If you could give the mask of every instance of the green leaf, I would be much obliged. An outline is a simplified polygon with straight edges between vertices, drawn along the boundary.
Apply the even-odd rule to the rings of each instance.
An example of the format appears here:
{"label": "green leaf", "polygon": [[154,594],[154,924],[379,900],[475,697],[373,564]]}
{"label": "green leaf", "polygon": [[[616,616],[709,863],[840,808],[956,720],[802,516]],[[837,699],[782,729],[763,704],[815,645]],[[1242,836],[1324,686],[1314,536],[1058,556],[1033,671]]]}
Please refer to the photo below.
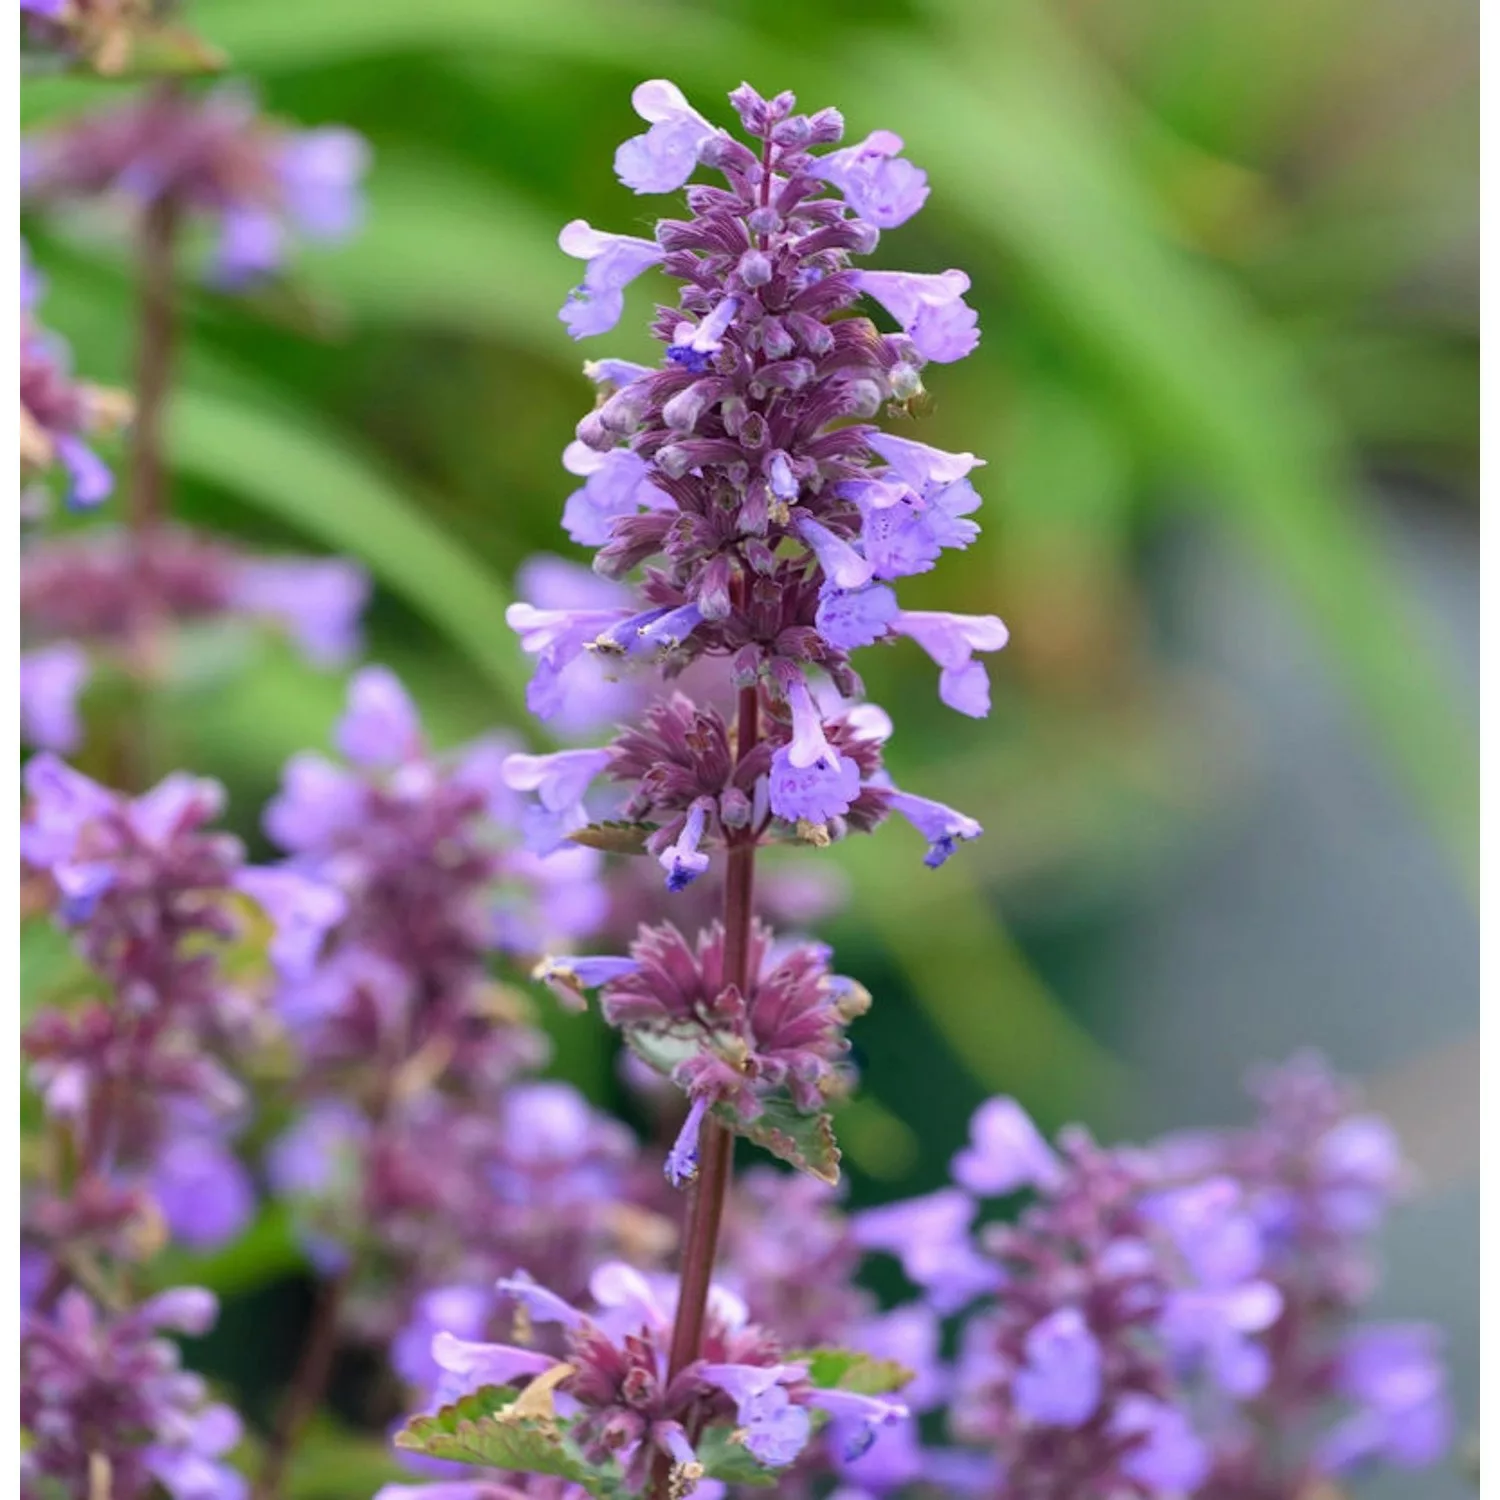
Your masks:
{"label": "green leaf", "polygon": [[[789,1165],[833,1186],[840,1180],[840,1153],[828,1112],[804,1113],[787,1097],[775,1095],[763,1098],[763,1113],[754,1120],[743,1120],[728,1104],[715,1104],[712,1114],[738,1135],[758,1145]],[[700,1027],[689,1025],[667,1028],[630,1027],[624,1033],[627,1044],[653,1069],[670,1078],[678,1065],[714,1044],[714,1039]]]}
{"label": "green leaf", "polygon": [[678,1065],[699,1053],[707,1043],[703,1028],[690,1024],[685,1026],[665,1028],[629,1027],[624,1032],[624,1040],[640,1058],[660,1074],[670,1078]]}
{"label": "green leaf", "polygon": [[915,1378],[914,1371],[894,1360],[875,1358],[859,1351],[836,1348],[818,1348],[787,1355],[788,1361],[807,1364],[809,1381],[815,1388],[841,1390],[872,1396],[893,1393],[902,1389]]}
{"label": "green leaf", "polygon": [[568,1440],[565,1423],[552,1414],[550,1399],[530,1402],[530,1392],[536,1389],[536,1382],[523,1393],[507,1387],[486,1386],[431,1415],[413,1417],[394,1438],[396,1447],[431,1457],[491,1468],[557,1476],[582,1485],[592,1494],[600,1497],[615,1494],[619,1474],[594,1470]]}
{"label": "green leaf", "polygon": [[558,225],[549,213],[521,199],[502,182],[476,175],[439,158],[381,152],[370,177],[368,219],[360,234],[332,252],[299,258],[296,278],[317,296],[344,306],[362,323],[406,323],[472,336],[488,331],[502,336],[508,345],[576,371],[582,361],[575,344],[564,335],[556,314],[575,275],[556,244]]}
{"label": "green leaf", "polygon": [[768,1487],[776,1484],[784,1471],[769,1469],[759,1463],[740,1442],[735,1440],[732,1429],[715,1427],[705,1431],[695,1444],[696,1455],[704,1470],[704,1476],[727,1484]]}
{"label": "green leaf", "polygon": [[569,835],[571,841],[603,852],[625,855],[642,855],[646,852],[645,841],[656,828],[654,824],[633,821],[611,820],[587,825]]}
{"label": "green leaf", "polygon": [[353,1431],[321,1415],[303,1434],[297,1442],[287,1483],[288,1500],[344,1500],[353,1495],[371,1495],[388,1483],[410,1482],[411,1474],[396,1462],[385,1437]]}
{"label": "green leaf", "polygon": [[778,58],[745,28],[688,6],[632,2],[627,24],[610,0],[560,0],[544,5],[528,0],[427,0],[415,7],[406,0],[321,0],[310,6],[299,0],[198,0],[193,11],[195,26],[229,53],[235,67],[256,73],[314,68],[359,57],[405,51],[455,50],[467,54],[498,47],[514,53],[564,57],[641,70],[646,77],[686,66],[707,72],[714,60],[732,58],[747,76],[769,71]]}
{"label": "green leaf", "polygon": [[55,924],[49,915],[26,920],[21,924],[19,944],[20,974],[20,1001],[23,1018],[28,1018],[41,1006],[54,1004],[76,995],[98,990],[100,983],[93,971],[75,950],[71,936]]}
{"label": "green leaf", "polygon": [[804,1114],[788,1101],[772,1098],[765,1100],[762,1114],[754,1120],[744,1121],[725,1105],[716,1105],[712,1113],[740,1135],[797,1169],[832,1186],[840,1181],[840,1152],[834,1135],[831,1116],[826,1113]]}
{"label": "green leaf", "polygon": [[348,442],[291,414],[238,399],[233,401],[186,389],[173,399],[170,452],[178,469],[218,485],[299,528],[334,549],[350,553],[366,563],[378,579],[444,632],[519,713],[524,700],[527,669],[503,617],[510,598],[503,584],[424,514],[420,503],[401,491]]}

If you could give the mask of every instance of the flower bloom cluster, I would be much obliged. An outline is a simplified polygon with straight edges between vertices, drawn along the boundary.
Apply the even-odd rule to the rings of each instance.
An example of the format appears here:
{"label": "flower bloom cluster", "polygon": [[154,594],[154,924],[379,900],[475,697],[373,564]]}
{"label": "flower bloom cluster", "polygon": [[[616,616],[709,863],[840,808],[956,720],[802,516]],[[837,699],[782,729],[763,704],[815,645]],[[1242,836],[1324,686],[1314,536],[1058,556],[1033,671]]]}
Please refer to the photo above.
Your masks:
{"label": "flower bloom cluster", "polygon": [[228,1408],[207,1402],[202,1380],[179,1369],[177,1349],[160,1331],[202,1334],[217,1315],[212,1295],[189,1287],[163,1293],[133,1308],[119,1306],[122,1269],[160,1246],[163,1230],[187,1247],[206,1249],[228,1242],[247,1225],[254,1207],[253,1185],[230,1144],[246,1118],[246,1094],[233,1069],[264,1041],[264,985],[244,973],[235,944],[249,957],[270,919],[264,942],[282,974],[301,972],[342,907],[338,895],[291,873],[247,867],[238,841],[207,828],[223,803],[219,786],[178,772],[134,800],[104,788],[46,753],[28,762],[20,855],[91,972],[80,1004],[38,1010],[22,1036],[30,1077],[59,1143],[53,1168],[23,1191],[21,1417],[31,1442],[23,1459],[23,1494],[148,1496],[162,1486],[177,1500],[240,1500],[246,1484],[223,1458],[239,1439],[239,1421]]}
{"label": "flower bloom cluster", "polygon": [[[21,836],[21,858],[30,869],[49,878],[59,919],[111,999],[37,1013],[22,1038],[34,1082],[51,1117],[70,1126],[79,1138],[83,1174],[147,1184],[174,1234],[196,1245],[222,1242],[240,1229],[251,1211],[250,1186],[227,1141],[241,1122],[244,1092],[226,1063],[257,1039],[260,1009],[254,991],[230,978],[224,950],[247,932],[247,896],[273,918],[270,954],[283,973],[298,973],[309,963],[322,929],[339,915],[339,896],[289,873],[247,867],[238,840],[205,828],[223,805],[219,786],[178,772],[136,800],[107,790],[45,753],[28,763],[25,780],[30,801]],[[121,1216],[132,1211],[129,1195],[113,1198]],[[33,1233],[55,1222],[55,1213],[34,1220]]]}
{"label": "flower bloom cluster", "polygon": [[[704,655],[725,660],[736,686],[756,693],[755,753],[743,753],[719,709],[677,696],[609,748],[516,762],[513,785],[533,791],[564,832],[586,820],[584,793],[601,774],[632,787],[626,815],[653,826],[648,843],[675,888],[702,873],[704,850],[797,834],[817,842],[900,813],[925,833],[933,865],[981,830],[960,812],[892,788],[880,768],[888,722],[878,711],[841,702],[860,687],[848,653],[858,647],[909,636],[938,661],[943,699],[969,715],[988,712],[987,676],[976,656],[1005,644],[998,619],[900,610],[891,582],[932,568],[945,548],[969,545],[979,499],[967,477],[980,461],[878,431],[867,419],[919,392],[924,363],[962,359],[978,342],[962,272],[934,276],[855,270],[852,260],[920,208],[927,186],[888,131],[821,156],[843,133],[837,111],[797,114],[790,94],[766,101],[746,85],[730,96],[754,148],[707,124],[668,82],[639,87],[634,102],[651,129],[622,148],[615,167],[637,192],[676,191],[704,164],[722,175],[725,187],[689,186],[687,220],[662,220],[652,241],[605,233],[575,221],[561,235],[562,248],[586,261],[585,278],[562,313],[576,337],[607,332],[621,316],[624,285],[651,266],[682,282],[679,310],[661,310],[652,328],[667,350],[658,370],[608,359],[588,366],[602,393],[563,460],[585,482],[568,503],[563,524],[575,541],[597,548],[595,571],[615,579],[646,565],[635,603],[573,609],[515,605],[509,618],[538,664],[532,705],[545,716],[565,675],[589,653],[623,670],[652,662],[671,676]],[[864,300],[885,309],[902,330],[884,334],[857,307]]]}
{"label": "flower bloom cluster", "polygon": [[36,323],[35,310],[43,289],[41,278],[31,266],[24,240],[21,245],[19,334],[20,451],[23,517],[44,507],[40,482],[56,467],[65,475],[66,504],[75,510],[98,506],[113,490],[113,473],[85,441],[95,433],[119,426],[128,413],[128,403],[120,394],[76,380],[71,374],[66,344]]}
{"label": "flower bloom cluster", "polygon": [[[934,1308],[946,1314],[986,1298],[965,1323],[948,1420],[954,1438],[984,1448],[988,1467],[970,1471],[964,1488],[991,1495],[1081,1500],[1126,1494],[1220,1497],[1303,1493],[1369,1465],[1419,1467],[1439,1460],[1451,1441],[1451,1424],[1435,1330],[1417,1325],[1358,1324],[1353,1315],[1374,1288],[1368,1265],[1369,1239],[1400,1178],[1394,1140],[1384,1122],[1352,1112],[1348,1093],[1313,1059],[1299,1059],[1263,1080],[1263,1118],[1245,1130],[1169,1138],[1144,1148],[1104,1149],[1074,1127],[1052,1149],[1013,1099],[992,1099],[974,1117],[971,1143],[953,1162],[954,1188],[856,1216],[854,1233],[868,1247],[895,1253]],[[1021,1192],[1033,1195],[1015,1222],[970,1232],[981,1201]]]}
{"label": "flower bloom cluster", "polygon": [[548,1056],[547,1042],[488,971],[491,955],[587,936],[606,911],[598,853],[578,847],[542,861],[521,843],[520,802],[498,777],[506,746],[483,740],[449,757],[429,750],[414,706],[393,673],[373,666],[356,673],[335,736],[342,764],[308,752],[294,757],[265,815],[266,832],[290,855],[284,868],[337,891],[343,906],[312,967],[283,984],[276,1001],[298,1060],[299,1115],[273,1148],[269,1162],[273,1187],[297,1206],[310,1250],[325,1267],[354,1258],[369,1274],[356,1288],[348,1313],[365,1334],[387,1337],[425,1290],[494,1276],[527,1260],[552,1267],[560,1286],[579,1291],[597,1257],[640,1227],[620,1199],[635,1154],[628,1130],[592,1110],[571,1088],[526,1079]]}
{"label": "flower bloom cluster", "polygon": [[785,1097],[804,1114],[818,1114],[839,1087],[847,1024],[868,1008],[869,996],[856,982],[829,972],[830,950],[810,941],[779,951],[767,928],[755,927],[747,963],[752,985],[744,995],[726,978],[724,932],[716,922],[691,946],[671,923],[643,929],[629,956],[548,961],[539,972],[558,990],[603,983],[601,1005],[604,1016],[648,1062],[671,1074],[692,1105],[667,1164],[668,1178],[681,1186],[697,1171],[697,1141],[704,1114],[718,1105],[744,1126],[760,1121],[769,1101]]}
{"label": "flower bloom cluster", "polygon": [[369,153],[363,138],[340,126],[296,132],[262,121],[252,97],[227,84],[201,96],[163,88],[28,139],[23,150],[22,192],[30,200],[47,203],[101,197],[121,198],[139,211],[160,203],[210,220],[218,235],[212,276],[225,287],[240,287],[276,273],[284,260],[289,229],[311,239],[338,240],[355,230],[362,214],[359,187]]}
{"label": "flower bloom cluster", "polygon": [[[1415,1470],[1442,1460],[1454,1438],[1439,1331],[1427,1324],[1364,1322],[1358,1316],[1376,1289],[1375,1238],[1409,1178],[1389,1123],[1361,1109],[1355,1092],[1311,1053],[1251,1076],[1251,1089],[1259,1105],[1258,1119],[1242,1131],[1172,1137],[1159,1150],[1162,1176],[1222,1173],[1237,1183],[1262,1238],[1264,1276],[1277,1290],[1282,1313],[1266,1334],[1264,1379],[1243,1417],[1218,1435],[1207,1495],[1224,1496],[1340,1481],[1383,1466]],[[1289,1418],[1304,1440],[1268,1445],[1261,1436],[1268,1426],[1283,1427]]]}
{"label": "flower bloom cluster", "polygon": [[[431,1403],[442,1405],[480,1388],[551,1376],[548,1386],[571,1437],[589,1463],[619,1465],[628,1491],[640,1492],[659,1457],[672,1466],[676,1494],[696,1493],[703,1500],[724,1491],[705,1476],[699,1453],[705,1437],[730,1435],[768,1469],[793,1464],[813,1436],[813,1410],[821,1411],[840,1428],[849,1451],[865,1449],[875,1429],[904,1419],[907,1409],[896,1401],[812,1386],[806,1364],[782,1359],[782,1346],[772,1333],[752,1322],[742,1300],[720,1287],[711,1288],[700,1358],[669,1378],[667,1352],[677,1298],[674,1278],[648,1276],[621,1262],[605,1262],[590,1279],[591,1312],[585,1313],[520,1273],[499,1283],[496,1291],[524,1312],[524,1327],[556,1327],[562,1334],[561,1354],[550,1354],[531,1344],[478,1343],[442,1329],[431,1340],[431,1360],[439,1373]],[[493,1494],[481,1479],[451,1485],[452,1498]]]}
{"label": "flower bloom cluster", "polygon": [[118,1500],[144,1500],[164,1489],[174,1500],[242,1500],[249,1489],[243,1477],[224,1460],[241,1436],[240,1420],[230,1407],[209,1401],[202,1378],[181,1369],[177,1345],[162,1333],[203,1334],[218,1314],[214,1296],[201,1288],[184,1287],[162,1293],[124,1314],[105,1313],[80,1289],[65,1290],[51,1312],[29,1309],[22,1314],[20,1357],[20,1421],[32,1439],[21,1456],[21,1493],[27,1497],[54,1494],[85,1496],[111,1495]]}
{"label": "flower bloom cluster", "polygon": [[359,620],[369,592],[368,576],[359,565],[342,558],[263,557],[242,553],[226,542],[176,527],[159,527],[138,538],[108,527],[32,541],[22,553],[20,588],[22,627],[28,648],[20,659],[22,738],[36,748],[72,753],[84,739],[78,702],[98,659],[122,659],[131,647],[142,598],[149,599],[153,621],[179,628],[232,621],[266,624],[287,634],[313,664],[330,667],[351,658],[360,647]]}

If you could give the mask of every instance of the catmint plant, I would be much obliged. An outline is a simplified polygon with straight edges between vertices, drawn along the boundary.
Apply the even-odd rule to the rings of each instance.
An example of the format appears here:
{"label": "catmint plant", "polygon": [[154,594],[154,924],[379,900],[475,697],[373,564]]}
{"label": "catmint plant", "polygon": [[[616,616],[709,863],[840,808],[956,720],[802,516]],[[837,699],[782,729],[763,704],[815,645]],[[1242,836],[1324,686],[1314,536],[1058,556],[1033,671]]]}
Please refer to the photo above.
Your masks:
{"label": "catmint plant", "polygon": [[[1373,1290],[1372,1239],[1403,1176],[1394,1136],[1382,1120],[1355,1110],[1351,1092],[1312,1057],[1302,1057],[1255,1080],[1262,1114],[1249,1128],[1167,1137],[1143,1147],[1105,1148],[1074,1126],[1049,1145],[1014,1099],[991,1098],[973,1116],[970,1144],[953,1159],[951,1188],[855,1216],[854,1236],[869,1249],[894,1254],[930,1309],[944,1316],[969,1308],[952,1374],[949,1432],[970,1454],[936,1456],[957,1491],[1008,1500],[1102,1500],[1123,1494],[1227,1500],[1302,1495],[1378,1467],[1420,1468],[1440,1460],[1451,1444],[1452,1422],[1435,1328],[1358,1321]],[[975,1226],[982,1207],[1027,1195],[1015,1221]]]}
{"label": "catmint plant", "polygon": [[178,1500],[239,1500],[246,1483],[222,1458],[239,1441],[239,1420],[228,1408],[208,1401],[203,1381],[180,1370],[176,1348],[161,1332],[203,1333],[217,1314],[211,1293],[186,1286],[133,1303],[133,1275],[167,1238],[199,1250],[224,1244],[245,1228],[254,1207],[254,1189],[231,1144],[247,1120],[246,1063],[265,1044],[263,964],[244,962],[262,949],[284,976],[302,971],[343,906],[340,896],[291,872],[249,866],[237,840],[208,827],[222,808],[222,790],[213,783],[176,772],[139,798],[116,794],[45,753],[28,762],[21,853],[37,905],[49,907],[80,960],[73,1002],[40,1007],[23,1032],[23,1053],[47,1126],[47,1147],[22,1191],[21,1415],[32,1442],[23,1458],[23,1494],[146,1496],[160,1484]]}
{"label": "catmint plant", "polygon": [[[854,1406],[864,1357],[826,1354],[763,1360],[781,1374],[724,1376],[734,1410],[703,1398],[704,1371],[723,1367],[709,1306],[736,1133],[819,1179],[837,1181],[839,1159],[828,1108],[850,1085],[845,1028],[870,1002],[817,942],[780,940],[756,916],[755,855],[768,842],[827,843],[900,814],[919,827],[935,867],[981,828],[963,813],[893,787],[880,765],[890,719],[860,698],[851,650],[908,636],[937,660],[943,700],[971,716],[988,711],[988,683],[977,655],[1005,644],[997,619],[902,611],[891,584],[974,540],[973,458],[883,434],[869,419],[920,394],[922,366],[964,358],[978,342],[964,275],[860,271],[854,261],[922,207],[928,185],[888,131],[838,150],[844,122],[834,109],[800,115],[790,94],[765,99],[746,84],[729,96],[749,144],[707,122],[668,81],[641,84],[632,101],[650,128],[619,149],[616,174],[638,193],[687,192],[688,219],[663,219],[651,240],[569,223],[559,243],[585,270],[560,316],[575,338],[607,333],[621,319],[626,285],[651,267],[682,283],[678,303],[652,320],[665,357],[656,369],[604,359],[585,368],[601,394],[563,459],[582,484],[566,503],[563,526],[605,579],[633,580],[633,598],[568,607],[516,604],[508,617],[537,664],[530,703],[544,718],[562,705],[564,682],[589,656],[628,680],[659,674],[675,682],[604,747],[510,757],[505,780],[532,798],[542,838],[646,853],[672,896],[724,863],[721,915],[692,938],[670,922],[645,927],[624,955],[548,958],[537,974],[573,1005],[597,989],[604,1015],[643,1060],[676,1082],[689,1106],[665,1172],[690,1195],[674,1307],[636,1330],[643,1365],[619,1419],[601,1428],[589,1411],[595,1381],[579,1364],[506,1364],[515,1354],[496,1352],[487,1376],[496,1388],[408,1430],[402,1441],[436,1456],[456,1456],[437,1429],[478,1416],[512,1452],[511,1412],[532,1400],[500,1389],[520,1376],[545,1374],[546,1451],[508,1465],[663,1498],[733,1474],[713,1455],[733,1428],[739,1452],[760,1469],[784,1470],[802,1455],[813,1432],[803,1405]],[[677,679],[714,665],[722,687],[690,698]],[[607,819],[594,816],[599,780],[616,788]],[[846,1450],[863,1450],[876,1427],[857,1421]],[[885,1401],[881,1421],[900,1421],[908,1408]],[[804,1381],[850,1388],[805,1396]],[[725,185],[687,184],[704,167]],[[884,333],[868,310],[900,327]]]}

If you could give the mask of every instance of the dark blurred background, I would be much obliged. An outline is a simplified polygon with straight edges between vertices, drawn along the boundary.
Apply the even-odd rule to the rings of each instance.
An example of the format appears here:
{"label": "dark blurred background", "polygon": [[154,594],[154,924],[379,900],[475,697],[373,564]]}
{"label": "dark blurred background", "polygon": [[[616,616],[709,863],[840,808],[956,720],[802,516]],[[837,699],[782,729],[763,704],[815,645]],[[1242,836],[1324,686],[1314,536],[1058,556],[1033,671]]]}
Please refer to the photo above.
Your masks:
{"label": "dark blurred background", "polygon": [[[869,691],[894,714],[893,772],[981,817],[989,834],[933,876],[903,830],[836,850],[852,899],[828,933],[878,1003],[858,1030],[871,1100],[844,1128],[861,1202],[934,1186],[985,1092],[1013,1091],[1048,1124],[1079,1116],[1106,1134],[1236,1118],[1243,1069],[1310,1044],[1362,1079],[1406,1134],[1422,1183],[1392,1236],[1386,1309],[1447,1324],[1465,1421],[1477,1389],[1477,770],[1477,5],[1474,0],[820,0],[795,6],[611,0],[200,0],[190,17],[278,111],[303,123],[351,122],[374,143],[368,226],[351,246],[302,260],[299,284],[246,306],[198,293],[173,437],[181,514],[277,547],[352,551],[378,578],[370,653],[402,672],[443,740],[524,720],[522,661],[501,616],[517,564],[536,549],[573,553],[557,524],[569,483],[557,459],[591,396],[581,358],[648,354],[643,319],[659,287],[638,283],[618,336],[577,347],[554,316],[577,272],[554,242],[567,218],[643,233],[662,205],[622,191],[609,168],[640,78],[669,75],[713,118],[740,79],[844,110],[852,139],[891,127],[932,177],[930,206],[879,248],[882,265],[969,271],[985,337],[974,359],[929,371],[933,404],[910,435],[986,456],[982,542],[902,589],[909,606],[997,612],[1012,626],[990,721],[974,725],[939,706],[932,666],[915,648],[863,653]],[[244,673],[187,681],[168,707],[168,754],[227,781],[245,833],[290,751],[325,740],[342,685],[280,654]],[[90,376],[127,383],[131,343],[127,270],[110,224],[27,225],[52,286],[44,309]],[[22,110],[33,124],[99,98],[99,84],[28,82]],[[563,1062],[597,1096],[613,1088],[603,1049],[572,1033]],[[1466,1492],[1456,1473],[1420,1481],[1431,1500]]]}

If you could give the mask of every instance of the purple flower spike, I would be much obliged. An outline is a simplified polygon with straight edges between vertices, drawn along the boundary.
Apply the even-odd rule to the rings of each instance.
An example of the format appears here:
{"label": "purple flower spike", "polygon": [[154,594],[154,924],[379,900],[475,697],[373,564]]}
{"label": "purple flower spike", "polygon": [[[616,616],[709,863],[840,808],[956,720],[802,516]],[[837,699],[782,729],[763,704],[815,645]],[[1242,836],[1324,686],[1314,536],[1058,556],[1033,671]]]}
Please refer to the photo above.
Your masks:
{"label": "purple flower spike", "polygon": [[923,358],[941,364],[966,358],[978,345],[977,315],[962,299],[971,282],[963,271],[951,270],[936,275],[892,272],[860,272],[855,276],[858,288],[879,302],[900,324]]}
{"label": "purple flower spike", "polygon": [[1003,1196],[1024,1187],[1045,1187],[1058,1181],[1060,1169],[1055,1155],[1022,1107],[1013,1098],[997,1097],[984,1102],[976,1111],[970,1125],[970,1145],[954,1157],[952,1171],[954,1181],[979,1196]]}
{"label": "purple flower spike", "polygon": [[595,230],[582,219],[572,221],[559,233],[559,246],[566,253],[587,263],[583,282],[570,295],[559,315],[575,339],[601,334],[615,328],[624,310],[623,288],[662,259],[664,252],[655,243],[635,237]]}
{"label": "purple flower spike", "polygon": [[696,1177],[699,1165],[699,1139],[702,1123],[711,1102],[706,1096],[694,1100],[666,1161],[665,1174],[674,1187],[683,1188]]}
{"label": "purple flower spike", "polygon": [[970,616],[937,612],[901,611],[892,622],[892,630],[917,642],[941,668],[939,696],[946,705],[971,717],[985,717],[990,709],[990,686],[985,668],[973,659],[973,652],[1002,650],[1008,639],[1008,630],[996,616]]}
{"label": "purple flower spike", "polygon": [[1075,1428],[1089,1419],[1097,1409],[1102,1390],[1102,1360],[1100,1347],[1080,1312],[1073,1308],[1062,1308],[1034,1326],[1026,1338],[1026,1364],[1014,1375],[1013,1390],[1017,1406],[1035,1422],[1050,1425]]}
{"label": "purple flower spike", "polygon": [[923,861],[930,868],[939,868],[956,850],[958,843],[978,838],[984,832],[978,822],[941,803],[887,787],[882,793],[889,808],[910,822],[929,841],[929,850]]}
{"label": "purple flower spike", "polygon": [[881,229],[897,228],[919,212],[929,194],[926,173],[898,155],[904,147],[901,137],[889,131],[877,130],[860,143],[829,155],[821,161],[821,175],[841,192],[859,217]]}
{"label": "purple flower spike", "polygon": [[708,856],[700,852],[698,846],[704,835],[707,815],[713,808],[712,799],[700,798],[689,808],[682,830],[677,839],[659,854],[658,861],[666,873],[666,884],[669,891],[681,891],[706,872],[709,866]]}
{"label": "purple flower spike", "polygon": [[683,186],[698,168],[700,151],[720,132],[689,105],[681,91],[668,80],[656,79],[641,84],[633,91],[632,104],[637,114],[651,125],[649,131],[625,141],[616,151],[615,170],[620,181],[638,194],[672,193]]}

